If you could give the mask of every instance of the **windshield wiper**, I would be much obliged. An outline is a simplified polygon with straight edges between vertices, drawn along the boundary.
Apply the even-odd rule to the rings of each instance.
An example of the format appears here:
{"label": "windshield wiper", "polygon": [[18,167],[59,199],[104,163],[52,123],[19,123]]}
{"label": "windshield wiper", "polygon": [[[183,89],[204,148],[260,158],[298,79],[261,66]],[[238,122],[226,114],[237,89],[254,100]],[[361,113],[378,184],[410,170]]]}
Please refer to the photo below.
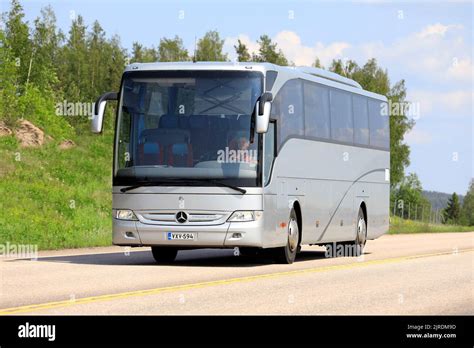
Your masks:
{"label": "windshield wiper", "polygon": [[168,178],[163,180],[157,181],[140,181],[133,185],[126,187],[120,189],[120,191],[124,193],[128,191],[133,190],[137,188],[149,186],[160,186],[165,185],[171,183],[181,183],[184,185],[187,183],[194,183],[207,182],[212,183],[218,186],[227,187],[244,194],[246,193],[246,190],[237,186],[232,185],[213,179],[204,178],[203,180],[197,179],[175,178]]}
{"label": "windshield wiper", "polygon": [[240,187],[228,184],[225,183],[214,179],[203,179],[206,181],[214,184],[220,186],[230,188],[243,194],[245,194],[247,191],[244,189]]}
{"label": "windshield wiper", "polygon": [[120,191],[124,193],[131,190],[141,187],[150,186],[160,186],[160,185],[168,183],[169,182],[159,181],[144,181],[142,182],[137,182],[136,184],[126,187],[120,189]]}

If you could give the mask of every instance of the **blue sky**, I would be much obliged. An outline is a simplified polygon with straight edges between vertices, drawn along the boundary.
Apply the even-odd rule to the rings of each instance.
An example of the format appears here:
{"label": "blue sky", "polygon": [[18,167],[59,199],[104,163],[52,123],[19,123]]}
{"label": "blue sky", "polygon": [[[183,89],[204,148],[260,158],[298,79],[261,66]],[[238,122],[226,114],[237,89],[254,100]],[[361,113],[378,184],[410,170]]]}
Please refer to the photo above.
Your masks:
{"label": "blue sky", "polygon": [[[388,70],[392,83],[405,78],[409,100],[420,104],[420,115],[413,130],[405,139],[411,148],[411,164],[407,171],[417,172],[425,189],[464,194],[474,172],[473,75],[473,39],[472,34],[473,6],[471,2],[418,1],[412,2],[387,2],[372,0],[357,2],[287,1],[146,1],[142,0],[128,1],[47,1],[22,1],[29,22],[38,16],[41,7],[51,3],[56,14],[59,27],[67,33],[73,14],[81,14],[89,25],[97,18],[108,35],[119,34],[124,47],[130,49],[133,41],[138,41],[148,46],[157,45],[161,37],[181,36],[188,50],[193,50],[195,37],[199,38],[208,30],[217,29],[226,41],[225,48],[233,58],[234,54],[232,47],[239,37],[252,49],[256,49],[256,41],[262,33],[270,35],[280,46],[288,58],[298,65],[309,65],[317,55],[325,66],[332,58],[355,59],[361,66],[368,58],[375,57]],[[8,2],[0,0],[2,11],[8,10]]]}

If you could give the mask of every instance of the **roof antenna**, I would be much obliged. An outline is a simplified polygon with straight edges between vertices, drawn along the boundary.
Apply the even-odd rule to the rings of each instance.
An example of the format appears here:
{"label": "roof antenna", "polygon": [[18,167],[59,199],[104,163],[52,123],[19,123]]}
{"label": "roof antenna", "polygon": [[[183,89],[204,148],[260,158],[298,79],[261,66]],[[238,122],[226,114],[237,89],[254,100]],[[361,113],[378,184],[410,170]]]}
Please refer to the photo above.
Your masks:
{"label": "roof antenna", "polygon": [[196,63],[196,59],[197,43],[197,39],[195,35],[195,44],[194,48],[193,61],[192,59],[193,63]]}

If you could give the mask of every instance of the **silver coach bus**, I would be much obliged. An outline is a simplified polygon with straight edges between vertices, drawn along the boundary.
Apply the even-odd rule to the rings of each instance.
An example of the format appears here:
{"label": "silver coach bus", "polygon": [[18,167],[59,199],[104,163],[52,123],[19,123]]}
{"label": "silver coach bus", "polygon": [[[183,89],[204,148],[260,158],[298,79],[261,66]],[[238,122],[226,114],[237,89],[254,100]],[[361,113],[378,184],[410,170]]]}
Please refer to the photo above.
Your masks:
{"label": "silver coach bus", "polygon": [[119,92],[104,93],[95,104],[92,131],[100,134],[107,100],[118,100],[116,120],[113,172],[113,244],[123,246],[150,246],[156,262],[172,262],[179,250],[197,248],[238,248],[244,254],[266,249],[281,263],[292,263],[303,245],[351,245],[361,252],[367,239],[375,239],[387,231],[389,220],[389,168],[390,164],[388,116],[383,111],[387,105],[386,97],[363,90],[357,82],[321,69],[300,67],[283,67],[266,63],[189,63],[130,64],[125,70]]}

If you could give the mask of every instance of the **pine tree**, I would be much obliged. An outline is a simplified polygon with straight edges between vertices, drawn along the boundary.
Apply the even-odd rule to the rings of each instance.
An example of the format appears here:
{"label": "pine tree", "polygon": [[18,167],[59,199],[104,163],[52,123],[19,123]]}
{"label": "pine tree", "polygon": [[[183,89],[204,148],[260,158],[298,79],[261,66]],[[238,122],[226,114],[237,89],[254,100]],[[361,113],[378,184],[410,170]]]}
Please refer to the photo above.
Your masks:
{"label": "pine tree", "polygon": [[319,58],[317,57],[316,56],[314,63],[313,62],[312,66],[318,68],[323,68],[322,64],[321,63]]}
{"label": "pine tree", "polygon": [[251,56],[246,45],[244,43],[243,44],[239,38],[238,40],[238,44],[236,45],[234,45],[235,50],[237,54],[237,60],[240,62],[247,62],[251,61]]}
{"label": "pine tree", "polygon": [[272,42],[272,41],[268,35],[261,35],[258,41],[256,42],[260,45],[258,54],[253,54],[253,60],[259,62],[264,62],[273,63],[281,66],[285,66],[290,65],[288,61],[281,50],[277,48],[277,44]]}
{"label": "pine tree", "polygon": [[460,209],[461,209],[458,195],[454,192],[451,197],[448,201],[447,205],[443,212],[443,214],[445,222],[454,224],[459,222],[458,221],[460,216]]}

